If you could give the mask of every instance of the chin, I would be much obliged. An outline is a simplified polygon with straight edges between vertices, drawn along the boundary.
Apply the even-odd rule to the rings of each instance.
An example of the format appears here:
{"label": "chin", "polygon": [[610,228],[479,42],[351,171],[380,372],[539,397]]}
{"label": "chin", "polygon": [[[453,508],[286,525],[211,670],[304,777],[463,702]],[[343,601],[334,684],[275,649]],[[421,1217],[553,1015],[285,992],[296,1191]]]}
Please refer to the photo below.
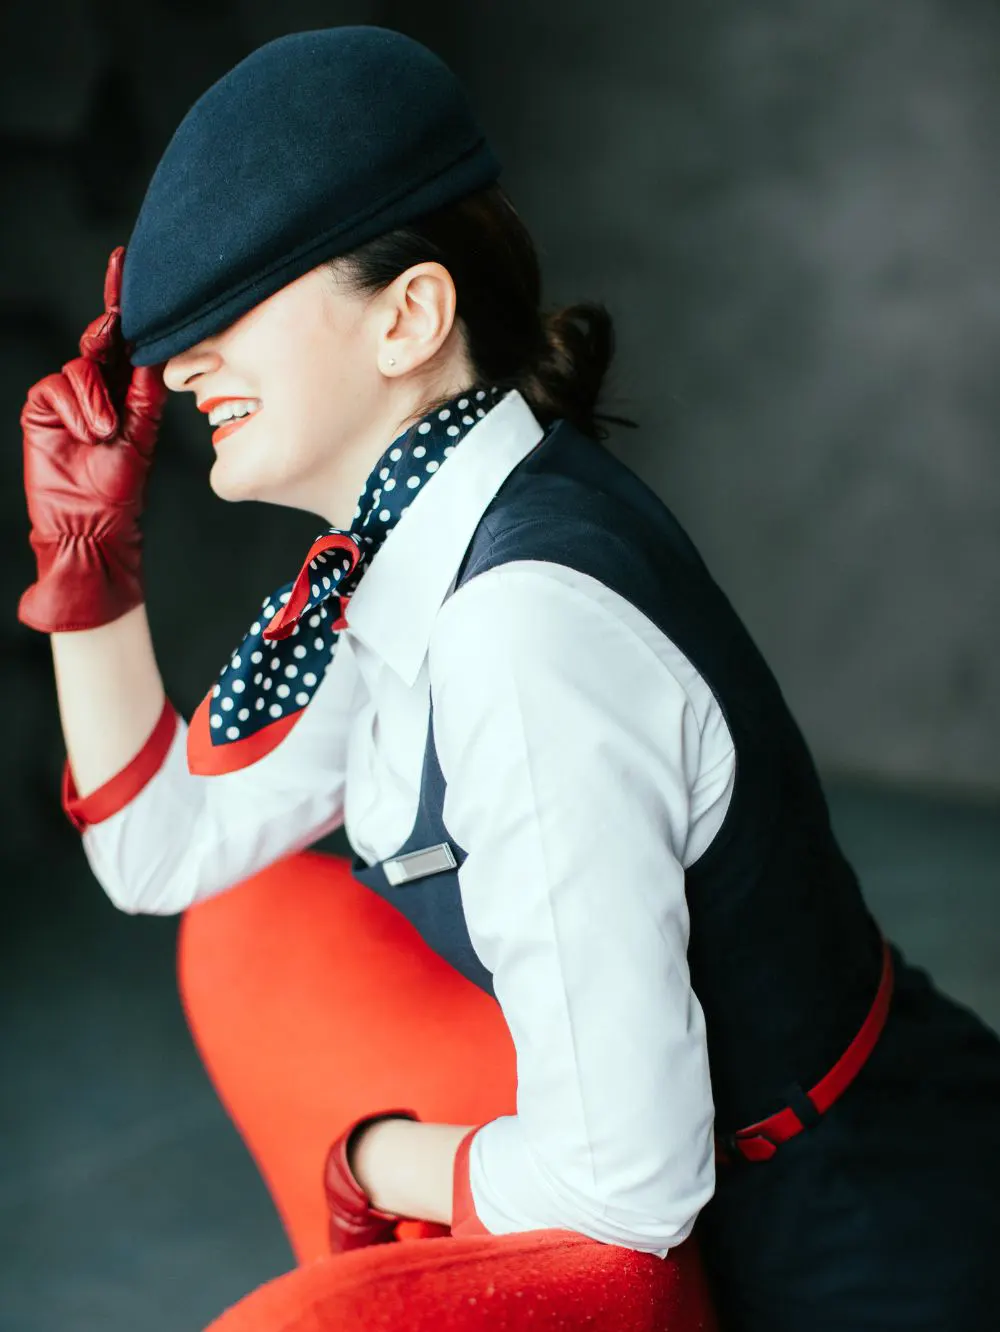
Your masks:
{"label": "chin", "polygon": [[209,484],[216,496],[225,501],[232,502],[262,498],[259,492],[259,486],[253,484],[252,478],[240,475],[240,469],[217,457],[209,475]]}
{"label": "chin", "polygon": [[298,489],[285,478],[262,476],[248,467],[243,468],[231,459],[225,459],[219,456],[209,473],[209,484],[216,496],[227,502],[254,501],[316,513],[322,516],[309,500],[298,494]]}

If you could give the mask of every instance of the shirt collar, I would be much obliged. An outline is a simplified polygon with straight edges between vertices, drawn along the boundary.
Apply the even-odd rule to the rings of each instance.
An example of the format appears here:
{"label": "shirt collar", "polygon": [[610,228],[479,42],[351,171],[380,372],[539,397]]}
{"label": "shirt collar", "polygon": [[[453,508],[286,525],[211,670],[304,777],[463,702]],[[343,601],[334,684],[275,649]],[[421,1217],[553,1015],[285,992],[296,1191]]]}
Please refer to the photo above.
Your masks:
{"label": "shirt collar", "polygon": [[473,428],[429,484],[414,498],[386,539],[352,595],[347,612],[348,631],[384,660],[409,687],[414,683],[427,653],[432,625],[454,579],[463,556],[486,509],[509,474],[543,438],[545,432],[520,393],[513,389]]}

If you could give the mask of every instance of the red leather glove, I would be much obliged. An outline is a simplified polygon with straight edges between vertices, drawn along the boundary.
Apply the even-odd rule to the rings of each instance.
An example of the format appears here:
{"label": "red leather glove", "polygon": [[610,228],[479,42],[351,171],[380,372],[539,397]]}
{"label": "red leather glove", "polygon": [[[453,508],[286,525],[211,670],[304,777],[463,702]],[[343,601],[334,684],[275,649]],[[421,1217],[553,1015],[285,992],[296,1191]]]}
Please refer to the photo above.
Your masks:
{"label": "red leather glove", "polygon": [[105,278],[104,313],[90,324],[79,341],[81,355],[31,387],[21,417],[24,436],[24,478],[39,578],[21,596],[17,615],[23,623],[44,632],[88,629],[113,621],[142,601],[140,514],[143,506],[145,485],[167,391],[160,366],[131,369],[120,330],[120,290],[125,248],[120,246],[111,253]]}
{"label": "red leather glove", "polygon": [[335,1141],[329,1150],[324,1170],[324,1185],[329,1214],[329,1239],[331,1252],[338,1253],[377,1244],[397,1241],[396,1226],[400,1217],[374,1208],[350,1169],[348,1158],[352,1136],[379,1120],[393,1117],[415,1120],[419,1117],[411,1110],[395,1109],[364,1117],[351,1124]]}

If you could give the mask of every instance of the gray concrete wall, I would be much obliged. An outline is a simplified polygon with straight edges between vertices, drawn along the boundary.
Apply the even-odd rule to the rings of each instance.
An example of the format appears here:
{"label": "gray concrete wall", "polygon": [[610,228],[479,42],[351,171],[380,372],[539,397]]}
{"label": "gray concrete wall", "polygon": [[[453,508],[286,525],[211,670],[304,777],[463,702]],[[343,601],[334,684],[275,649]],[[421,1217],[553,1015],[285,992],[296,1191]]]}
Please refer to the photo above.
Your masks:
{"label": "gray concrete wall", "polygon": [[443,5],[427,28],[476,89],[486,122],[504,150],[507,186],[541,243],[553,301],[601,297],[617,317],[621,343],[613,402],[642,421],[641,435],[620,435],[620,449],[684,520],[771,662],[824,768],[924,784],[1000,790],[1000,199],[996,161],[1000,115],[1000,11],[988,3],[732,0],[700,5],[631,0],[611,5],[521,1],[501,6]]}

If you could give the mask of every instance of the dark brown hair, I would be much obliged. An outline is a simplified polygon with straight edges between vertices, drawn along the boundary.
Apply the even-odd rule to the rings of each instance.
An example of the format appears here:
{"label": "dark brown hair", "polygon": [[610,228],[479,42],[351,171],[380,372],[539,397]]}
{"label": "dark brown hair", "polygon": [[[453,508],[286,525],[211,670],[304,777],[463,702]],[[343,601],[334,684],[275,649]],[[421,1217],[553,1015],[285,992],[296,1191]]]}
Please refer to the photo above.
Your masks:
{"label": "dark brown hair", "polygon": [[379,237],[330,262],[329,267],[354,290],[372,292],[382,290],[415,263],[437,261],[449,271],[457,291],[457,310],[476,383],[518,389],[544,426],[562,417],[592,437],[603,438],[607,432],[597,422],[634,423],[595,412],[597,403],[614,348],[612,319],[602,304],[584,301],[547,314],[540,309],[541,277],[537,254],[529,233],[501,187],[494,184],[403,227]]}

